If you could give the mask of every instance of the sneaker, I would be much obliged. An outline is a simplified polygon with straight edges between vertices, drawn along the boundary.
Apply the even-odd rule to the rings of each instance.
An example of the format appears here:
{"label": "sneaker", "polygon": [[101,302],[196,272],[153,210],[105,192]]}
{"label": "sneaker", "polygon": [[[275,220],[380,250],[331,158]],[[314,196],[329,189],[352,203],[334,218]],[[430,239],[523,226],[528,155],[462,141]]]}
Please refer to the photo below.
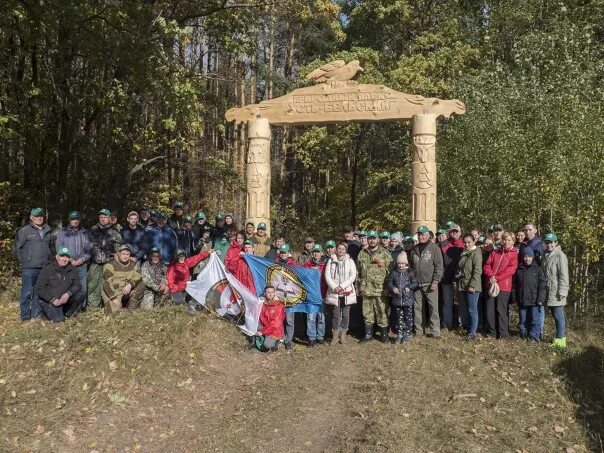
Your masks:
{"label": "sneaker", "polygon": [[286,342],[285,345],[285,350],[287,351],[291,351],[293,348],[293,346],[291,342]]}
{"label": "sneaker", "polygon": [[194,306],[188,305],[185,306],[185,311],[190,314],[192,315],[196,315],[197,313],[197,311]]}
{"label": "sneaker", "polygon": [[566,348],[566,337],[562,337],[564,338],[555,338],[551,346],[561,348]]}
{"label": "sneaker", "polygon": [[468,335],[465,337],[466,341],[475,341],[477,339],[476,336],[477,335]]}
{"label": "sneaker", "polygon": [[396,336],[398,337],[394,340],[394,344],[398,344],[397,345],[402,343],[403,341],[403,336]]}

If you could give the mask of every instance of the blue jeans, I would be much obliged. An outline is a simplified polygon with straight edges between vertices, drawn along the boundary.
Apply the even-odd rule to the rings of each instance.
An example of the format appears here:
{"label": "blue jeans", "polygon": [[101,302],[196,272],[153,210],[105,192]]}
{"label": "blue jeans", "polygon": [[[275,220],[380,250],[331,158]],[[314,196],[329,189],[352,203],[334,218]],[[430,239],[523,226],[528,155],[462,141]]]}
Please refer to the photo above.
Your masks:
{"label": "blue jeans", "polygon": [[541,325],[541,315],[543,311],[543,306],[529,306],[519,305],[519,327],[521,337],[528,337],[532,340],[539,341],[542,332]]}
{"label": "blue jeans", "polygon": [[472,293],[467,291],[460,291],[459,294],[461,296],[460,301],[460,308],[467,309],[467,316],[463,310],[461,316],[464,321],[463,327],[467,330],[470,336],[476,336],[479,318],[478,309],[478,302],[480,298],[480,292],[476,291]]}
{"label": "blue jeans", "polygon": [[20,300],[20,312],[21,320],[27,320],[31,318],[37,318],[42,317],[42,311],[38,295],[35,293],[34,289],[36,281],[41,271],[41,268],[26,268],[21,271],[22,282]]}
{"label": "blue jeans", "polygon": [[286,334],[285,343],[290,343],[293,341],[294,335],[295,313],[291,312],[286,312]]}
{"label": "blue jeans", "polygon": [[554,318],[556,326],[556,337],[557,339],[566,337],[566,328],[565,313],[564,306],[557,306],[555,307],[549,307],[551,313]]}
{"label": "blue jeans", "polygon": [[323,340],[325,335],[325,316],[322,311],[317,313],[307,313],[307,334],[310,341],[319,340]]}
{"label": "blue jeans", "polygon": [[85,307],[87,300],[87,281],[88,283],[87,274],[87,268],[86,264],[81,265],[75,268],[79,281],[81,288],[77,295],[78,299],[82,301],[82,306]]}

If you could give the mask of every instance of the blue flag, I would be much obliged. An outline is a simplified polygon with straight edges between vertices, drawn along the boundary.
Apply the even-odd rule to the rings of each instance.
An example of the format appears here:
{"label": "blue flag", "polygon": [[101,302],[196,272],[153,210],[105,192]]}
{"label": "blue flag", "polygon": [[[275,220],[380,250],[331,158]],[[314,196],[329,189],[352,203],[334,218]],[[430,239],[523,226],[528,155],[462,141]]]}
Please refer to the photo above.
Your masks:
{"label": "blue flag", "polygon": [[285,303],[287,312],[315,313],[321,311],[323,302],[320,285],[321,274],[319,270],[302,267],[276,263],[270,260],[253,255],[246,254],[244,258],[252,273],[258,297],[267,285],[272,285],[275,289],[277,297]]}

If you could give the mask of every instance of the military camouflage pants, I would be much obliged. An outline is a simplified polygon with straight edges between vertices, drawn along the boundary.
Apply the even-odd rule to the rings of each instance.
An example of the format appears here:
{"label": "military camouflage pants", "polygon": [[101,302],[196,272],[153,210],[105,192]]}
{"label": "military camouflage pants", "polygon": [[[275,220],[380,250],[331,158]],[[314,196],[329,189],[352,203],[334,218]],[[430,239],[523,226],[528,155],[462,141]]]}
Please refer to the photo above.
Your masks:
{"label": "military camouflage pants", "polygon": [[91,263],[89,268],[87,277],[88,281],[88,301],[87,306],[92,307],[100,307],[102,303],[102,296],[103,274],[103,264]]}
{"label": "military camouflage pants", "polygon": [[380,296],[363,296],[363,314],[366,325],[373,325],[374,323],[383,328],[388,326],[388,321],[386,313],[386,308],[387,298]]}
{"label": "military camouflage pants", "polygon": [[170,299],[170,295],[156,292],[152,290],[145,289],[142,301],[140,305],[141,309],[145,309],[146,310],[151,309],[155,307],[162,306]]}

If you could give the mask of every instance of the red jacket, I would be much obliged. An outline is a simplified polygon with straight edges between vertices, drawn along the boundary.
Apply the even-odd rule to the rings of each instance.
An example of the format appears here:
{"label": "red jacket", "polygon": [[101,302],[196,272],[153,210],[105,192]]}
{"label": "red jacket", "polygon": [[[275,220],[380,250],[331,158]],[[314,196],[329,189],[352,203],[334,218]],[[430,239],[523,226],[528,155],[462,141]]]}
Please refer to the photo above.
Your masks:
{"label": "red jacket", "polygon": [[235,242],[229,247],[225,260],[225,266],[229,272],[233,274],[237,280],[241,283],[253,293],[256,294],[256,290],[251,270],[243,257],[239,256],[239,254],[243,249],[243,247]]}
{"label": "red jacket", "polygon": [[177,260],[170,263],[167,269],[167,281],[169,290],[171,293],[184,291],[186,289],[187,283],[190,279],[190,268],[195,267],[200,262],[208,258],[210,254],[207,252],[201,252],[196,255],[186,258],[184,263],[179,263]]}
{"label": "red jacket", "polygon": [[492,252],[483,267],[483,275],[488,279],[495,276],[501,292],[511,292],[512,288],[512,280],[518,266],[518,252],[516,248],[512,247],[511,249],[500,248]]}
{"label": "red jacket", "polygon": [[263,303],[259,319],[261,326],[260,332],[265,335],[278,339],[282,339],[284,336],[284,330],[285,308],[283,302],[275,298],[271,303]]}
{"label": "red jacket", "polygon": [[324,262],[319,263],[318,265],[314,265],[311,260],[310,260],[305,263],[303,267],[308,268],[319,270],[321,274],[321,293],[323,300],[325,300],[327,289],[327,284],[325,278],[324,271],[326,263]]}

